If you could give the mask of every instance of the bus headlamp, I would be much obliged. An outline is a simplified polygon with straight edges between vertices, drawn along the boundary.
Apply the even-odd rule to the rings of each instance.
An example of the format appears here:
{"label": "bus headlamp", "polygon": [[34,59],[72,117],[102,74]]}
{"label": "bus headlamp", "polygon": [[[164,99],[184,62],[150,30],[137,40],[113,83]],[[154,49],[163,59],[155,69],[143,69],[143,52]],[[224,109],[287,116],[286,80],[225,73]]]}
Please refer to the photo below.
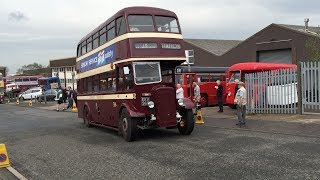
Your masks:
{"label": "bus headlamp", "polygon": [[153,101],[149,101],[148,104],[148,106],[150,109],[154,108],[155,105]]}
{"label": "bus headlamp", "polygon": [[178,102],[178,103],[180,106],[184,106],[184,100],[183,99],[179,99]]}

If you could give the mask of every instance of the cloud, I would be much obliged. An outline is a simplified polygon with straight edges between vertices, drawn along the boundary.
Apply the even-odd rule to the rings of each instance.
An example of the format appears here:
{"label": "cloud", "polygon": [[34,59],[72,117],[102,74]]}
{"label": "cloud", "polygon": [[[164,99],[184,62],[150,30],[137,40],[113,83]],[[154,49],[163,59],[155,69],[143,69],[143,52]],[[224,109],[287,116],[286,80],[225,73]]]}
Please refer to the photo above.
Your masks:
{"label": "cloud", "polygon": [[10,21],[14,21],[18,22],[28,20],[28,16],[27,18],[23,13],[19,11],[14,11],[16,12],[10,12],[8,16],[8,18]]}

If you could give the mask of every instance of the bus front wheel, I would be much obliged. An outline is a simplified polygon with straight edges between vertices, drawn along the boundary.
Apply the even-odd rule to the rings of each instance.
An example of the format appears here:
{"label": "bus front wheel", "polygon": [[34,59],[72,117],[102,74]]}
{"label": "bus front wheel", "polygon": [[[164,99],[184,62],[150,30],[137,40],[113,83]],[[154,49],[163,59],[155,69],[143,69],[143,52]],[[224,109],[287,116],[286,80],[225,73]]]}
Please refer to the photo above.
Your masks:
{"label": "bus front wheel", "polygon": [[188,109],[190,110],[185,110],[184,114],[183,112],[182,114],[182,118],[184,119],[182,119],[184,123],[184,124],[183,128],[179,123],[178,127],[180,134],[185,135],[190,135],[192,132],[194,128],[195,122],[194,115],[192,109]]}
{"label": "bus front wheel", "polygon": [[125,140],[129,142],[134,141],[135,137],[136,137],[137,123],[136,119],[135,119],[131,117],[126,109],[123,109],[121,113],[121,115],[119,119],[119,134],[122,135]]}

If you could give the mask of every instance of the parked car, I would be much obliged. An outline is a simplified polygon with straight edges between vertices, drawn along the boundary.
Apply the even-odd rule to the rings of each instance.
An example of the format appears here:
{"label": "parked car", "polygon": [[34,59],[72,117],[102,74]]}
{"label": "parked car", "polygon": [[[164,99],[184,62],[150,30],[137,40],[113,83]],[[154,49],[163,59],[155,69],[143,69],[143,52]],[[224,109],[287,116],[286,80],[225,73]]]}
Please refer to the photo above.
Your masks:
{"label": "parked car", "polygon": [[19,95],[19,98],[24,100],[38,98],[41,94],[42,96],[42,88],[40,87],[37,87],[29,89],[28,90],[24,92]]}
{"label": "parked car", "polygon": [[53,89],[48,89],[50,90],[47,90],[42,94],[39,96],[38,101],[40,102],[44,102],[46,98],[46,101],[55,101],[56,96],[57,92],[57,91]]}

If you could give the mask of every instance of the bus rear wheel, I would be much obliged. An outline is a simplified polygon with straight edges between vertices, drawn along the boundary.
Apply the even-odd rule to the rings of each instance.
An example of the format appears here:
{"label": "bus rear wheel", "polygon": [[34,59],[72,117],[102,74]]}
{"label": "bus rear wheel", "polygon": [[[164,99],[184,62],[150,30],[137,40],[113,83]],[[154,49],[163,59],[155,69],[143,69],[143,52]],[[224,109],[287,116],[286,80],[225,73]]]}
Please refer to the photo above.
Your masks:
{"label": "bus rear wheel", "polygon": [[208,96],[205,94],[201,94],[201,97],[200,102],[202,107],[208,107]]}
{"label": "bus rear wheel", "polygon": [[119,134],[122,135],[125,140],[129,142],[134,141],[137,133],[137,123],[136,119],[135,119],[131,117],[126,109],[123,109],[120,116],[119,121]]}
{"label": "bus rear wheel", "polygon": [[91,127],[90,123],[90,119],[89,116],[90,118],[89,110],[85,105],[83,112],[83,120],[84,124],[88,127]]}
{"label": "bus rear wheel", "polygon": [[183,112],[182,114],[182,118],[184,119],[182,119],[184,123],[184,125],[182,128],[179,123],[178,127],[180,134],[185,135],[190,135],[192,132],[194,128],[195,122],[194,115],[192,109],[188,109],[190,110],[185,110],[184,114]]}

